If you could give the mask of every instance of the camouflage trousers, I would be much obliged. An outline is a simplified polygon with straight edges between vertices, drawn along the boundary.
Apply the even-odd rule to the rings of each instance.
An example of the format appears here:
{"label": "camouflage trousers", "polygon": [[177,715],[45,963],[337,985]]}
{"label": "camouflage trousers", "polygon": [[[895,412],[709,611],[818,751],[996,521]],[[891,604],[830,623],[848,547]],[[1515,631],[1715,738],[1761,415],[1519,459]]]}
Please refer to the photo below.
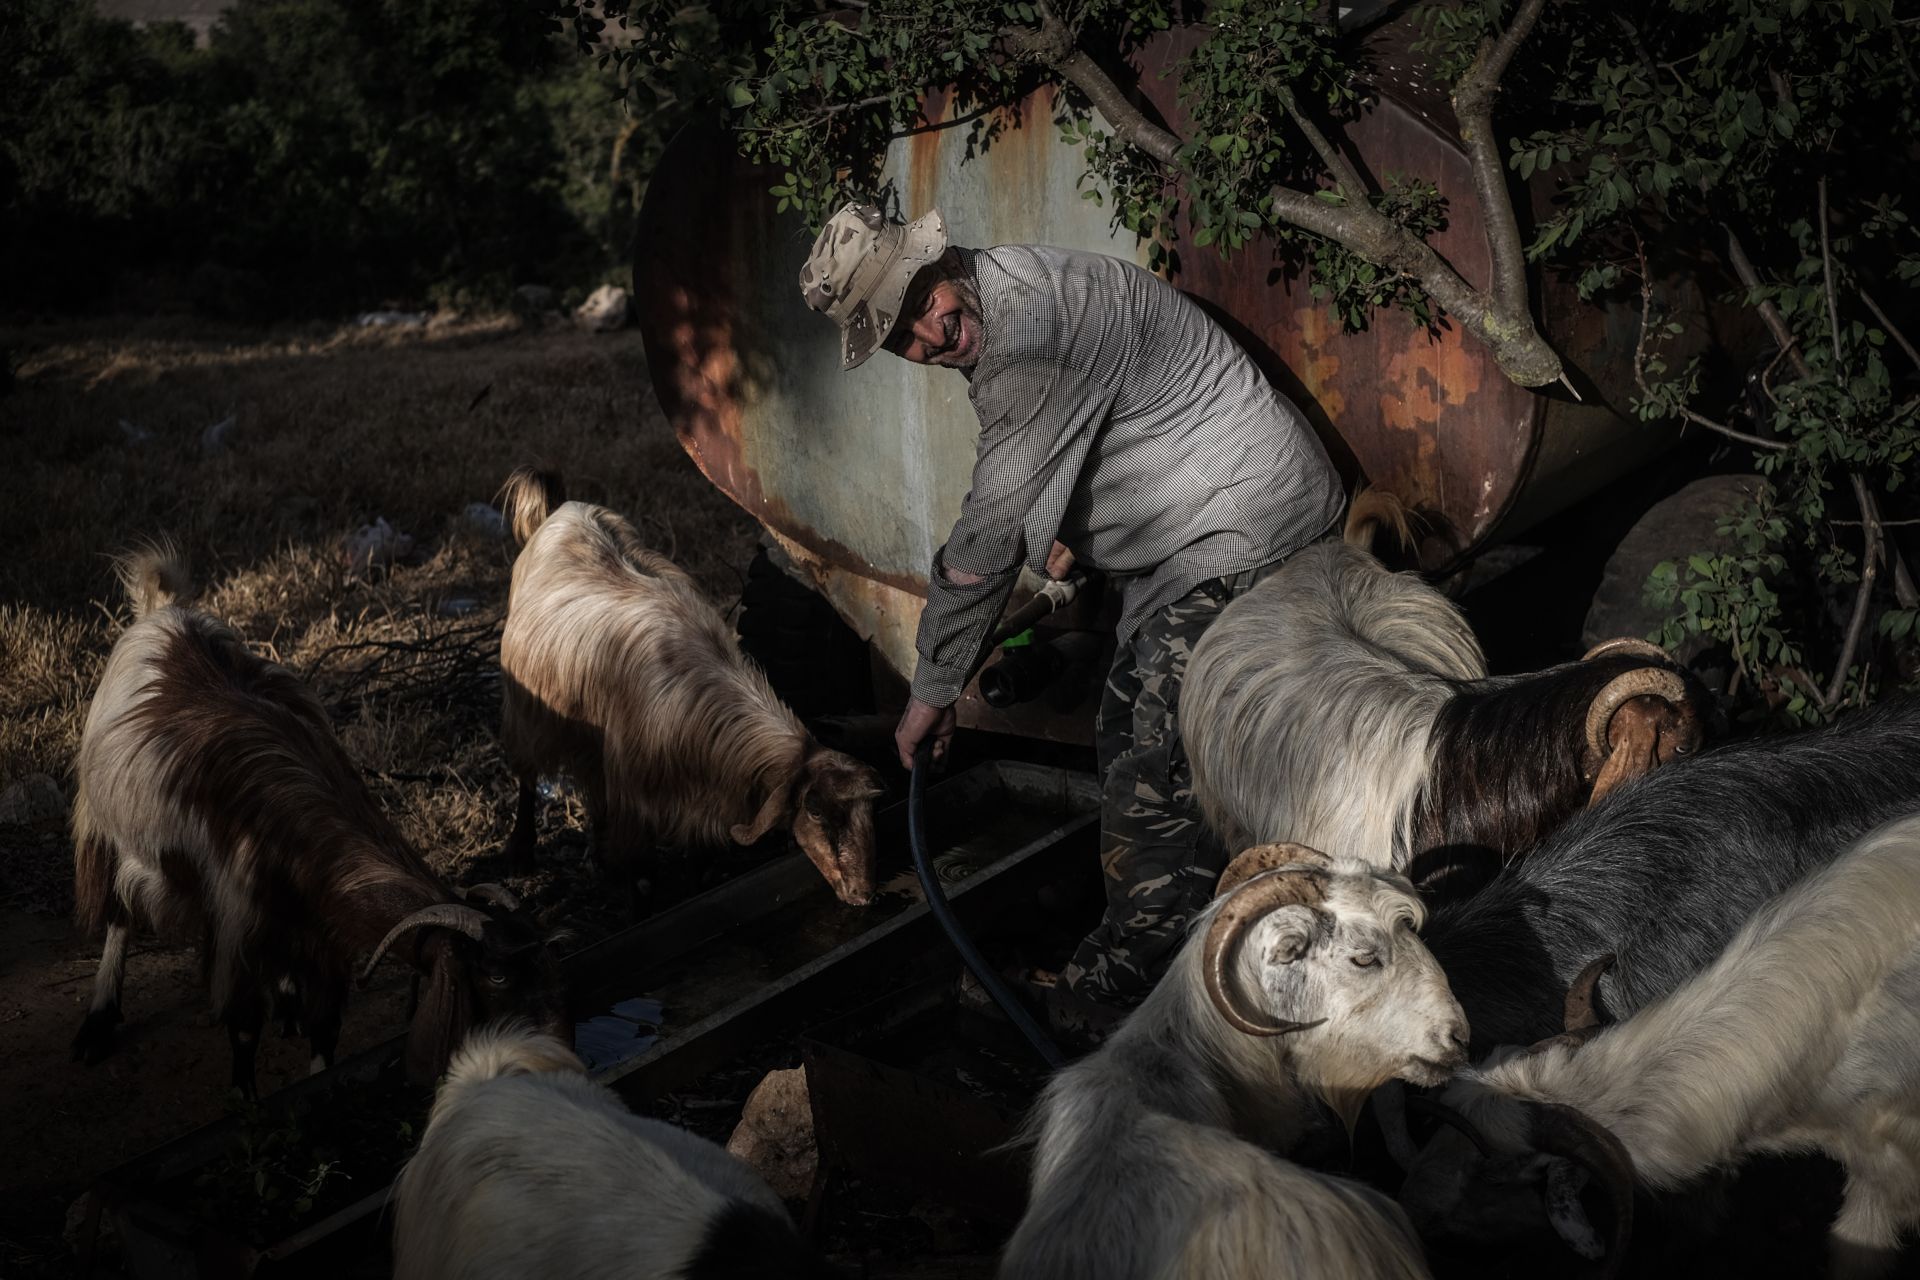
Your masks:
{"label": "camouflage trousers", "polygon": [[1130,1005],[1142,999],[1178,951],[1188,919],[1206,905],[1227,859],[1225,850],[1203,825],[1193,797],[1190,765],[1178,732],[1178,701],[1192,648],[1228,603],[1279,566],[1272,565],[1208,581],[1150,617],[1115,654],[1096,723],[1096,753],[1103,783],[1101,859],[1108,907],[1099,926],[1083,940],[1061,975],[1075,996],[1103,1004]]}

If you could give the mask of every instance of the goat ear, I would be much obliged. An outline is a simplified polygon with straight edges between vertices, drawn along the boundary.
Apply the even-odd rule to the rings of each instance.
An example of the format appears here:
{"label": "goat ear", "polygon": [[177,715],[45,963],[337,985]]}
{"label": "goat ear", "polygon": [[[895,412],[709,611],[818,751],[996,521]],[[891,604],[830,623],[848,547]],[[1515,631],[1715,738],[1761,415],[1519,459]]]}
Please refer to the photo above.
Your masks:
{"label": "goat ear", "polygon": [[1549,1158],[1544,1193],[1547,1216],[1556,1234],[1578,1255],[1591,1261],[1598,1261],[1605,1256],[1606,1249],[1586,1214],[1580,1200],[1580,1192],[1589,1179],[1586,1170],[1566,1159]]}
{"label": "goat ear", "polygon": [[734,824],[729,831],[731,839],[742,846],[754,844],[790,814],[791,780],[784,780],[771,788],[754,817],[747,823]]}
{"label": "goat ear", "polygon": [[1611,749],[1594,783],[1589,800],[1589,806],[1597,803],[1613,790],[1625,782],[1649,772],[1657,766],[1661,716],[1668,714],[1668,705],[1653,698],[1638,698],[1620,707],[1611,718],[1607,731]]}
{"label": "goat ear", "polygon": [[452,1054],[465,1038],[473,1019],[472,994],[466,979],[468,967],[458,951],[463,941],[439,929],[424,943],[432,963],[410,1025],[405,1050],[405,1061],[409,1082],[430,1089],[446,1070]]}

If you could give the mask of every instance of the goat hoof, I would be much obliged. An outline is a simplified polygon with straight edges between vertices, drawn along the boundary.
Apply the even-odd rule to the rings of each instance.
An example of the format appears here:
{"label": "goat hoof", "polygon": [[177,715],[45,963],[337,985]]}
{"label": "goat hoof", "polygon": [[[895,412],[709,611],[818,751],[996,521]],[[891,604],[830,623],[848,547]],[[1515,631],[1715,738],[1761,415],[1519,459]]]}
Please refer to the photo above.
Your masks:
{"label": "goat hoof", "polygon": [[88,1014],[72,1043],[72,1061],[81,1061],[90,1066],[104,1059],[112,1052],[115,1042],[114,1026],[122,1020],[117,1007],[92,1011]]}

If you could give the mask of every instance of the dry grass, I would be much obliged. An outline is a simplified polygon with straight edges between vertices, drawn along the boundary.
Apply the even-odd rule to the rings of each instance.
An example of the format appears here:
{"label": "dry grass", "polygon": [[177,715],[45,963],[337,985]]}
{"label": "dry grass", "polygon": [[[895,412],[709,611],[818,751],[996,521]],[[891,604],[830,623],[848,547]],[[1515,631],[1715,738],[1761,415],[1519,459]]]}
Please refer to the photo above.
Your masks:
{"label": "dry grass", "polygon": [[[424,332],[291,330],[264,335],[201,328],[92,326],[0,332],[0,345],[24,354],[18,386],[0,402],[0,547],[0,787],[32,773],[49,773],[70,793],[70,768],[92,686],[124,616],[107,556],[146,537],[174,536],[192,563],[204,607],[231,622],[261,650],[311,679],[382,800],[440,869],[456,875],[500,846],[511,823],[513,786],[496,749],[498,628],[505,606],[510,547],[464,520],[468,504],[489,501],[512,466],[528,461],[562,471],[572,494],[624,510],[725,607],[737,598],[758,528],[702,478],[679,448],[651,396],[638,336],[525,331],[508,319],[437,325]],[[65,844],[50,832],[0,828],[0,898],[46,910],[43,880],[68,875]],[[356,574],[341,551],[344,539],[378,517],[415,540],[413,553],[391,568]],[[223,448],[204,447],[203,432],[231,417]],[[565,805],[546,814],[547,832],[579,816]]]}

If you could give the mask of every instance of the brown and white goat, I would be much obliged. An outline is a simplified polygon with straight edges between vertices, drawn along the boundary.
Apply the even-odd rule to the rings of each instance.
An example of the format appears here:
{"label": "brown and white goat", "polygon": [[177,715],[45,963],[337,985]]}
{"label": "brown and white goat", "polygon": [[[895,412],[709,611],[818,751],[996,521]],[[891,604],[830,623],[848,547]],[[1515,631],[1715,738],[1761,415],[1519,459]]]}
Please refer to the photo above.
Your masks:
{"label": "brown and white goat", "polygon": [[526,1014],[560,1035],[568,1031],[559,974],[539,935],[509,896],[495,890],[480,907],[458,898],[435,876],[380,810],[311,691],[286,669],[254,655],[227,625],[181,604],[188,576],[171,552],[156,548],[124,559],[120,568],[135,620],[116,643],[90,708],[78,757],[74,827],[77,916],[83,928],[107,934],[90,1010],[74,1042],[74,1057],[96,1062],[111,1049],[131,933],[141,923],[169,932],[202,928],[214,1004],[231,1037],[233,1084],[252,1093],[257,1039],[269,1004],[294,996],[319,1069],[334,1057],[353,957],[370,954],[362,976],[396,943],[426,981],[409,1028],[406,1066],[417,1084],[435,1080],[471,1025],[509,1013]]}
{"label": "brown and white goat", "polygon": [[646,547],[629,521],[603,507],[565,500],[558,477],[521,467],[508,478],[501,498],[520,548],[513,570],[509,612],[502,639],[503,747],[520,780],[519,805],[510,850],[523,865],[535,846],[534,786],[541,772],[565,771],[583,786],[602,867],[629,880],[648,872],[656,845],[751,844],[775,828],[786,826],[842,902],[864,906],[873,895],[873,801],[882,791],[873,770],[816,742],[742,653],[732,630],[683,569]]}
{"label": "brown and white goat", "polygon": [[1700,744],[1710,697],[1657,647],[1638,640],[1611,641],[1577,661],[1527,675],[1488,677],[1477,641],[1457,607],[1414,574],[1389,572],[1363,545],[1391,498],[1374,490],[1356,499],[1344,540],[1307,547],[1227,609],[1195,647],[1181,701],[1181,731],[1192,765],[1196,799],[1229,848],[1292,839],[1423,878],[1417,857],[1434,851],[1449,859],[1478,851],[1509,858],[1523,854],[1558,825],[1622,783]]}

